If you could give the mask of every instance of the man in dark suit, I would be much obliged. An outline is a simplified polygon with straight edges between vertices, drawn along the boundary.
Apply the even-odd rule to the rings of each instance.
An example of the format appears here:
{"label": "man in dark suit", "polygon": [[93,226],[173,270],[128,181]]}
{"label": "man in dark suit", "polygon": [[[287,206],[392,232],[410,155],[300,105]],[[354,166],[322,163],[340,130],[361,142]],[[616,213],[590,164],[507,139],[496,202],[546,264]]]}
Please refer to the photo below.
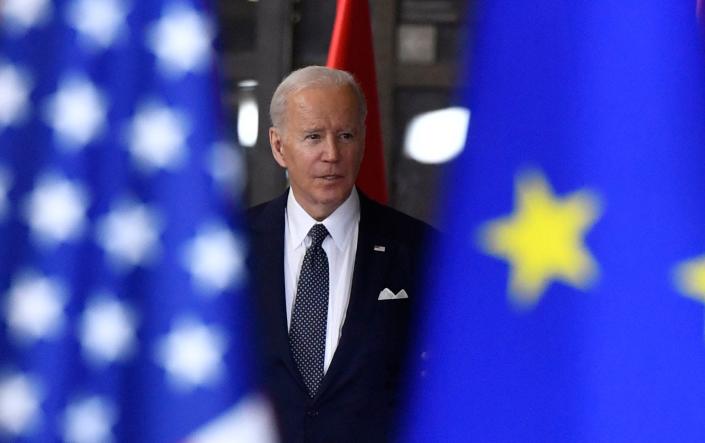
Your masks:
{"label": "man in dark suit", "polygon": [[428,225],[368,199],[354,187],[364,149],[366,107],[363,94],[349,73],[313,65],[291,73],[279,86],[272,97],[270,139],[272,153],[278,164],[287,169],[291,186],[284,195],[249,210],[255,293],[263,385],[276,410],[284,443],[389,442],[405,372],[412,306],[419,297],[418,277],[421,273],[421,245],[430,232]]}

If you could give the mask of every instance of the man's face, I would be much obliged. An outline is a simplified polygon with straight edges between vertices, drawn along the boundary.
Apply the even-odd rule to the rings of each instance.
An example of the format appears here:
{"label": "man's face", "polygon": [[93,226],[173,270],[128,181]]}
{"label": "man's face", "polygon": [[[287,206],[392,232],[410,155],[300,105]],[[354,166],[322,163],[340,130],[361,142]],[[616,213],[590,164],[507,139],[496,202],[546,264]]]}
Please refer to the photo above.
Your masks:
{"label": "man's face", "polygon": [[306,88],[289,96],[283,124],[281,128],[270,128],[270,142],[275,160],[283,167],[287,168],[291,187],[300,205],[316,220],[323,220],[347,199],[355,183],[364,149],[364,126],[361,120],[356,95],[349,86],[325,86]]}

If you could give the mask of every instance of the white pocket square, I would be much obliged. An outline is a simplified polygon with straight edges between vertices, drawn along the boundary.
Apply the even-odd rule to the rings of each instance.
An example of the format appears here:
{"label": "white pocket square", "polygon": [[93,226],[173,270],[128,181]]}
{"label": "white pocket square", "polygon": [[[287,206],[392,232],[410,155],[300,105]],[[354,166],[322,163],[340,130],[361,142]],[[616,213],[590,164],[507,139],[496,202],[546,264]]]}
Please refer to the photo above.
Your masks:
{"label": "white pocket square", "polygon": [[386,300],[407,299],[408,295],[404,289],[402,289],[398,292],[396,294],[388,288],[384,288],[379,295],[378,300]]}

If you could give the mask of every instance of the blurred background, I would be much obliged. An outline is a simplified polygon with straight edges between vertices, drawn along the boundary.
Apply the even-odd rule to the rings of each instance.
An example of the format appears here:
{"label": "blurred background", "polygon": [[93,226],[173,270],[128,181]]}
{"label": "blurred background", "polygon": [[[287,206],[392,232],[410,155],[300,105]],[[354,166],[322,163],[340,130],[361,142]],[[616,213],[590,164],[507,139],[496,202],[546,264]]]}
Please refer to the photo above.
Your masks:
{"label": "blurred background", "polygon": [[[453,156],[453,143],[447,141],[447,137],[465,140],[462,129],[444,127],[433,123],[433,112],[453,107],[460,59],[465,54],[468,32],[472,27],[472,2],[461,0],[399,0],[370,3],[387,180],[390,206],[435,225],[435,207],[438,188],[445,164]],[[218,0],[222,73],[225,83],[223,99],[231,119],[232,140],[238,140],[246,154],[248,178],[246,196],[249,205],[263,202],[280,194],[286,186],[286,174],[272,159],[267,136],[269,125],[268,107],[271,96],[278,82],[292,70],[311,64],[325,65],[334,24],[336,2],[326,0],[261,1],[245,0]],[[413,129],[412,124],[425,116],[430,122]],[[445,117],[440,122],[456,121]]]}

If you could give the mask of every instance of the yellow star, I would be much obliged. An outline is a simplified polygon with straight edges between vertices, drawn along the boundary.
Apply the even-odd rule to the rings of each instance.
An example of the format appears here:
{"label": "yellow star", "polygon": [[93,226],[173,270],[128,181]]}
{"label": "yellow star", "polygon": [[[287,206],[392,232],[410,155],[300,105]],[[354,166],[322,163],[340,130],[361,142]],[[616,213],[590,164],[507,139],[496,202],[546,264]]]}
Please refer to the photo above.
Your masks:
{"label": "yellow star", "polygon": [[599,206],[597,198],[587,190],[580,190],[560,199],[553,195],[549,185],[539,172],[518,175],[516,184],[515,211],[510,216],[486,223],[479,231],[481,246],[486,253],[507,260],[511,268],[509,294],[512,301],[520,307],[531,307],[538,301],[552,280],[560,280],[577,288],[586,289],[597,274],[597,266],[584,243],[584,237],[599,216]]}
{"label": "yellow star", "polygon": [[676,266],[674,274],[675,284],[678,290],[686,296],[705,303],[705,256],[701,256],[696,258],[683,262]]}

